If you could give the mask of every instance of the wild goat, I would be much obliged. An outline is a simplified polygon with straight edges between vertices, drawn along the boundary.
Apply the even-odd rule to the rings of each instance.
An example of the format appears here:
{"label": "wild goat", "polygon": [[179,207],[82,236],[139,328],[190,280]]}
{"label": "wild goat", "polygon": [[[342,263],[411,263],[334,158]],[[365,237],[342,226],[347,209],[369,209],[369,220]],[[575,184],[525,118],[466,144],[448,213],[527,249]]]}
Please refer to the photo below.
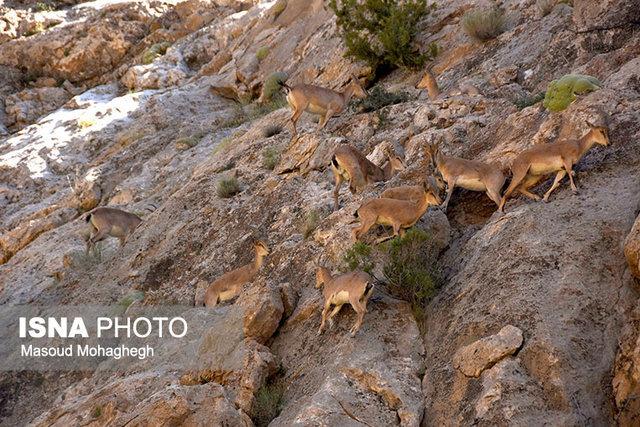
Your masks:
{"label": "wild goat", "polygon": [[440,90],[435,77],[430,69],[426,69],[424,75],[420,81],[416,84],[415,89],[426,89],[429,97],[432,101],[433,100],[437,99],[440,94]]}
{"label": "wild goat", "polygon": [[446,212],[451,196],[456,186],[473,191],[484,191],[490,199],[500,206],[501,189],[505,181],[505,177],[500,168],[496,165],[473,160],[468,160],[460,158],[442,155],[437,145],[431,143],[427,148],[428,153],[434,161],[437,169],[448,186],[446,199],[442,207],[443,211]]}
{"label": "wild goat", "polygon": [[[366,310],[367,301],[373,292],[374,286],[373,281],[370,275],[361,271],[354,271],[333,277],[328,269],[323,267],[318,267],[316,273],[316,288],[321,288],[324,283],[323,294],[325,300],[322,315],[321,325],[318,331],[318,335],[324,331],[327,318],[331,329],[334,323],[333,318],[340,310],[344,304],[349,303],[357,314],[357,319],[350,331],[352,338],[361,326]],[[333,310],[329,315],[330,306],[334,306]]]}
{"label": "wild goat", "polygon": [[387,198],[381,198],[371,199],[363,203],[354,214],[360,221],[360,226],[352,229],[352,236],[356,240],[365,233],[375,224],[388,225],[393,228],[393,235],[377,239],[376,244],[399,235],[404,235],[404,230],[413,226],[424,214],[431,205],[439,205],[441,202],[437,189],[431,187],[430,183],[424,182],[422,189],[422,195],[416,200],[402,200]]}
{"label": "wild goat", "polygon": [[136,215],[119,209],[106,207],[97,207],[86,214],[84,218],[91,228],[91,232],[87,242],[87,253],[93,248],[97,242],[103,240],[109,236],[118,238],[120,241],[120,247],[124,246],[128,237],[138,226],[143,220]]}
{"label": "wild goat", "polygon": [[322,130],[326,125],[328,120],[333,116],[341,113],[349,103],[352,97],[361,98],[365,98],[368,94],[353,75],[351,81],[343,91],[339,92],[318,86],[305,84],[298,85],[291,87],[282,82],[280,84],[286,89],[287,93],[286,99],[288,103],[293,110],[293,113],[290,119],[293,127],[293,136],[297,135],[296,123],[304,111],[322,116],[317,131]]}
{"label": "wild goat", "polygon": [[265,242],[257,240],[253,244],[255,257],[253,262],[228,272],[224,274],[209,285],[205,293],[203,302],[206,307],[214,307],[220,302],[231,300],[239,294],[241,289],[244,284],[250,282],[254,279],[262,265],[264,259],[269,253],[269,249]]}
{"label": "wild goat", "polygon": [[349,145],[343,144],[336,149],[332,157],[331,166],[335,179],[335,188],[333,193],[334,201],[334,210],[337,210],[339,206],[339,191],[343,181],[346,180],[349,182],[349,188],[352,194],[362,191],[367,185],[376,182],[389,180],[396,171],[404,170],[405,166],[401,158],[389,150],[385,150],[388,159],[381,168],[368,160],[360,151]]}
{"label": "wild goat", "polygon": [[[380,194],[380,198],[386,198],[411,201],[418,201],[422,196],[424,191],[422,185],[408,185],[406,186],[401,186],[387,189]],[[431,176],[427,176],[427,182],[430,188],[438,191],[444,189],[445,185],[441,179]]]}
{"label": "wild goat", "polygon": [[499,209],[502,209],[508,197],[516,190],[530,198],[539,201],[540,197],[527,190],[546,175],[556,172],[554,182],[544,195],[542,201],[547,202],[550,195],[558,186],[561,180],[568,174],[572,191],[576,194],[577,188],[573,179],[573,167],[595,143],[606,146],[610,143],[606,127],[596,126],[587,122],[590,129],[581,139],[537,145],[522,152],[515,159],[511,167],[512,179],[500,202]]}

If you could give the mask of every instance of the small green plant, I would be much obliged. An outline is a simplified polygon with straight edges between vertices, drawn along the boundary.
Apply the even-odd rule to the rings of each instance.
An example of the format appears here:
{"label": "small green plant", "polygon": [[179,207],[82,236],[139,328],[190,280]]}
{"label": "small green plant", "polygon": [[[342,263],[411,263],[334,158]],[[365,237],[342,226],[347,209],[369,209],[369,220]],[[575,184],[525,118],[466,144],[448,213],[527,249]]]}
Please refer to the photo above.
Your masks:
{"label": "small green plant", "polygon": [[381,85],[377,85],[368,91],[367,97],[356,102],[356,107],[359,111],[368,112],[374,111],[386,106],[406,102],[409,98],[409,94],[403,91],[397,92],[392,92],[386,91]]}
{"label": "small green plant", "polygon": [[196,146],[200,142],[200,138],[198,138],[195,136],[190,136],[188,137],[184,137],[178,138],[175,142],[174,146],[175,144],[176,149],[181,150],[187,150]]}
{"label": "small green plant", "polygon": [[153,45],[143,53],[142,58],[142,63],[146,65],[150,64],[156,59],[164,55],[169,47],[172,45],[168,42],[162,42]]}
{"label": "small green plant", "polygon": [[515,101],[514,103],[520,110],[530,106],[534,105],[543,100],[545,96],[545,92],[540,92],[540,93],[533,95],[529,95]]}
{"label": "small green plant", "polygon": [[500,35],[506,29],[506,19],[503,10],[495,7],[470,10],[464,14],[461,20],[462,27],[469,36],[480,41],[488,41]]}
{"label": "small green plant", "polygon": [[371,259],[372,247],[365,243],[361,242],[356,242],[351,248],[346,251],[343,257],[343,260],[346,265],[346,271],[362,270],[369,273],[373,270],[374,264]]}
{"label": "small green plant", "polygon": [[93,245],[91,250],[87,251],[78,251],[71,253],[71,265],[75,268],[79,270],[85,270],[90,269],[99,264],[103,261],[103,251],[101,248],[100,243],[96,243],[98,244]]}
{"label": "small green plant", "polygon": [[77,123],[79,127],[83,129],[86,128],[93,126],[96,122],[94,118],[92,117],[83,117],[79,119]]}
{"label": "small green plant", "polygon": [[232,145],[234,140],[233,136],[228,136],[224,138],[212,149],[212,154],[216,154],[226,152]]}
{"label": "small green plant", "polygon": [[36,22],[33,27],[24,34],[27,37],[43,32],[46,28],[43,22]]}
{"label": "small green plant", "polygon": [[245,113],[247,120],[254,120],[274,111],[285,107],[287,104],[283,97],[274,97],[271,101],[263,104],[259,104],[255,103],[247,106]]}
{"label": "small green plant", "polygon": [[555,7],[558,1],[556,0],[537,0],[536,3],[536,8],[540,17],[544,17],[551,13]]}
{"label": "small green plant", "polygon": [[261,100],[266,101],[270,101],[275,94],[279,94],[281,89],[281,83],[285,83],[289,76],[283,72],[274,72],[267,77],[264,82],[262,89]]}
{"label": "small green plant", "polygon": [[216,188],[217,194],[220,198],[228,198],[232,197],[240,192],[241,188],[238,179],[234,176],[226,178],[223,178],[219,180]]}
{"label": "small green plant", "polygon": [[269,54],[269,48],[266,46],[262,46],[264,47],[260,47],[256,52],[256,58],[260,61],[264,60]]}
{"label": "small green plant", "polygon": [[264,427],[268,426],[270,422],[278,416],[282,409],[283,398],[286,387],[281,383],[267,383],[256,392],[254,405],[252,410],[253,414],[253,421],[257,427]]}
{"label": "small green plant", "polygon": [[39,12],[44,12],[53,11],[54,9],[54,7],[47,3],[43,2],[37,2],[35,5],[35,10]]}
{"label": "small green plant", "polygon": [[281,125],[275,124],[270,124],[263,128],[262,133],[265,138],[268,138],[281,133],[283,131],[283,127]]}
{"label": "small green plant", "polygon": [[278,0],[271,8],[271,12],[274,20],[285,10],[288,4],[288,0]]}
{"label": "small green plant", "polygon": [[583,95],[601,88],[602,84],[594,77],[588,75],[568,74],[557,80],[552,81],[549,85],[546,92],[543,104],[549,111],[556,112],[564,110],[576,99],[576,95]]}
{"label": "small green plant", "polygon": [[142,291],[132,291],[122,298],[118,303],[119,307],[120,306],[126,310],[130,305],[136,301],[142,301],[144,298],[144,292]]}
{"label": "small green plant", "polygon": [[315,209],[312,209],[306,212],[300,230],[303,235],[304,239],[309,238],[317,228],[321,219],[321,216],[319,211]]}
{"label": "small green plant", "polygon": [[428,234],[419,228],[413,227],[407,231],[403,237],[398,237],[386,243],[384,248],[388,255],[388,260],[384,266],[383,271],[386,278],[389,291],[396,296],[409,302],[415,317],[419,323],[423,322],[426,305],[440,285],[439,275],[436,269],[435,256]]}
{"label": "small green plant", "polygon": [[272,170],[276,167],[280,160],[280,152],[277,148],[273,147],[267,147],[262,152],[262,164],[265,169]]}
{"label": "small green plant", "polygon": [[398,67],[416,69],[422,67],[427,60],[431,59],[432,50],[423,54],[415,48],[415,38],[418,33],[418,22],[435,7],[435,3],[428,5],[427,0],[408,0],[400,2],[389,0],[330,0],[329,5],[337,17],[337,24],[340,29],[347,49],[346,56],[366,62],[377,75],[386,70]]}
{"label": "small green plant", "polygon": [[243,124],[249,120],[249,119],[243,108],[239,105],[235,112],[233,116],[223,121],[220,125],[220,129],[234,128],[239,126]]}
{"label": "small green plant", "polygon": [[102,407],[100,406],[96,406],[92,409],[91,414],[92,418],[96,419],[100,417],[102,414]]}

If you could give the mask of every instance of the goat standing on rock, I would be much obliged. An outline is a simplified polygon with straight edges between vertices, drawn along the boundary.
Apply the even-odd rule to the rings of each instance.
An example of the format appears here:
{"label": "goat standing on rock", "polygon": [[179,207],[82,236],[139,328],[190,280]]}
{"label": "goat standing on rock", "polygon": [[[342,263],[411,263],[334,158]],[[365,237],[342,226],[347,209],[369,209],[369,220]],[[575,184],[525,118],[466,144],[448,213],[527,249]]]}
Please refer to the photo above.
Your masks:
{"label": "goat standing on rock", "polygon": [[[369,298],[373,292],[374,286],[372,277],[367,273],[360,271],[354,271],[333,277],[328,269],[324,267],[318,267],[316,274],[316,288],[321,288],[324,284],[323,293],[325,299],[321,323],[318,333],[319,336],[324,330],[326,320],[329,319],[330,329],[334,325],[333,318],[340,310],[344,304],[349,303],[357,314],[357,319],[350,331],[352,338],[362,325],[364,316],[367,312],[366,307]],[[330,314],[328,313],[333,305],[334,307]]]}
{"label": "goat standing on rock", "polygon": [[119,209],[107,207],[98,207],[85,214],[85,221],[91,226],[91,232],[87,242],[87,253],[94,247],[96,243],[107,238],[108,236],[117,237],[120,241],[120,247],[124,246],[128,237],[138,226],[143,220],[136,215]]}
{"label": "goat standing on rock", "polygon": [[279,83],[287,90],[286,100],[293,110],[293,113],[290,119],[293,127],[293,137],[297,136],[296,124],[301,115],[304,111],[322,116],[317,131],[322,130],[326,125],[328,120],[333,116],[342,113],[349,103],[352,97],[361,98],[365,98],[368,94],[353,75],[351,81],[347,86],[345,90],[341,92],[313,85],[305,84],[298,85],[291,87],[282,82]]}
{"label": "goat standing on rock", "polygon": [[544,195],[542,201],[547,202],[550,195],[558,186],[561,180],[568,174],[572,191],[576,194],[577,188],[573,179],[573,167],[595,143],[605,146],[609,144],[607,127],[597,126],[587,122],[590,129],[584,136],[579,139],[549,144],[540,144],[526,150],[516,157],[511,167],[513,175],[511,181],[500,202],[499,210],[502,210],[507,199],[516,188],[520,193],[539,202],[540,197],[528,191],[529,188],[537,183],[546,175],[556,172],[554,182]]}
{"label": "goat standing on rock", "polygon": [[339,209],[339,191],[343,181],[346,180],[349,182],[349,189],[353,195],[361,191],[368,185],[374,182],[386,181],[390,179],[396,171],[404,170],[405,166],[401,158],[387,148],[386,152],[388,159],[381,168],[368,160],[360,151],[349,145],[344,144],[335,149],[331,162],[331,168],[335,178],[335,188],[333,193],[334,201],[334,210]]}
{"label": "goat standing on rock", "polygon": [[[220,302],[231,300],[239,294],[241,289],[244,284],[250,282],[254,279],[263,263],[264,258],[269,254],[269,247],[262,241],[255,241],[253,245],[255,253],[255,257],[253,262],[228,272],[224,274],[209,285],[204,296],[203,304],[207,307],[214,307]],[[202,301],[196,301],[196,306],[202,305]]]}
{"label": "goat standing on rock", "polygon": [[422,186],[422,191],[419,198],[415,200],[410,200],[394,198],[377,198],[368,200],[362,204],[354,214],[360,221],[360,226],[353,228],[352,233],[353,237],[356,241],[361,235],[365,233],[375,224],[388,225],[393,228],[393,234],[389,236],[378,239],[376,244],[400,235],[404,235],[404,230],[413,226],[425,213],[430,205],[439,205],[441,202],[437,188],[432,188],[431,182],[425,181]]}
{"label": "goat standing on rock", "polygon": [[500,206],[501,196],[501,190],[505,181],[505,177],[500,168],[496,165],[482,162],[443,155],[436,144],[428,145],[427,152],[433,160],[437,169],[447,184],[447,195],[442,208],[445,213],[452,194],[456,186],[473,191],[484,191],[490,199]]}

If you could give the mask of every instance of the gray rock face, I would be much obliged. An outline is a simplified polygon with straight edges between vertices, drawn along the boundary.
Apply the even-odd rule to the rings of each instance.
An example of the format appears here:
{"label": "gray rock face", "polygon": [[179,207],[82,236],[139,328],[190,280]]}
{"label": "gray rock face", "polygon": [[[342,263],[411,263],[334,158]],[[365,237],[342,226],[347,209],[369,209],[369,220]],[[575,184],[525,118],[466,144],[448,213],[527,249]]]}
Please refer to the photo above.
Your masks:
{"label": "gray rock face", "polygon": [[[44,20],[27,10],[8,15],[0,27],[0,65],[0,96],[9,135],[0,136],[0,304],[113,304],[136,290],[145,296],[137,305],[192,304],[203,284],[250,260],[249,238],[262,235],[272,250],[255,280],[245,285],[239,297],[198,318],[204,329],[196,359],[182,372],[137,366],[125,373],[0,373],[0,389],[12,391],[0,410],[6,425],[132,424],[144,419],[155,425],[251,425],[264,396],[279,398],[272,390],[282,390],[281,411],[271,425],[611,425],[638,425],[638,321],[636,228],[640,159],[640,61],[637,57],[637,11],[628,0],[558,4],[549,15],[539,17],[533,1],[505,1],[510,27],[496,39],[480,45],[460,31],[460,16],[476,3],[454,0],[440,5],[425,21],[417,47],[436,40],[443,50],[430,65],[442,92],[436,100],[422,99],[413,87],[424,71],[395,70],[379,82],[390,90],[407,90],[418,98],[364,114],[350,108],[319,133],[309,113],[301,116],[298,140],[290,140],[289,109],[245,103],[260,93],[263,79],[275,71],[287,72],[289,84],[310,83],[340,90],[353,73],[365,77],[368,69],[347,57],[332,14],[321,0],[289,0],[278,14],[266,2],[190,0],[182,2],[90,3],[54,12],[63,22],[26,38],[18,33]],[[318,337],[321,294],[314,286],[314,270],[320,263],[336,270],[343,267],[356,207],[387,188],[422,182],[433,170],[424,146],[438,141],[445,154],[491,162],[506,170],[517,155],[531,145],[581,137],[587,130],[586,120],[608,124],[611,146],[592,148],[574,169],[579,194],[573,195],[564,181],[545,205],[514,196],[501,216],[484,193],[457,189],[445,214],[434,208],[417,224],[432,236],[443,285],[426,308],[426,322],[418,324],[409,304],[375,292],[357,336],[347,336],[355,313],[347,306],[336,316],[336,328]],[[327,166],[336,144],[347,142],[381,163],[386,145],[404,151],[407,170],[354,196],[343,186],[340,210],[331,213],[333,181]],[[80,215],[98,204],[116,206],[141,215],[143,222],[121,249],[111,239],[103,243],[99,258],[83,257],[86,226]],[[564,112],[550,114],[538,103],[527,106],[554,79],[571,72],[595,75],[604,88],[578,99]],[[218,183],[231,175],[239,179],[240,193],[228,198],[220,197]],[[141,65],[146,49],[165,41],[171,45],[163,56]],[[255,57],[259,48],[269,49],[265,58]],[[374,269],[380,276],[384,261],[381,257]],[[190,141],[189,149],[180,149],[179,141]]]}

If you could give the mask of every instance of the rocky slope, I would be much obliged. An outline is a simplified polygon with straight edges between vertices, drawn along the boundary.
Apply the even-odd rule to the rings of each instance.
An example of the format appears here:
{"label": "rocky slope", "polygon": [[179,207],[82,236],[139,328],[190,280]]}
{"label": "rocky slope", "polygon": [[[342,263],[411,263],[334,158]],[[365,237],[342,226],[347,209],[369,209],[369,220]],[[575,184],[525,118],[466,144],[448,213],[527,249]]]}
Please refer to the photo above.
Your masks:
{"label": "rocky slope", "polygon": [[[322,1],[163,0],[82,3],[36,13],[28,1],[6,5],[0,18],[0,116],[5,134],[0,141],[0,303],[5,304],[67,305],[116,304],[135,290],[145,293],[141,305],[192,305],[200,284],[250,259],[250,237],[266,238],[272,250],[258,278],[234,301],[200,317],[204,331],[195,371],[133,364],[125,373],[84,372],[17,372],[0,374],[0,415],[3,424],[68,425],[252,425],[259,411],[254,396],[267,383],[285,386],[281,410],[273,425],[608,425],[639,424],[640,362],[638,334],[638,224],[629,235],[639,209],[640,71],[640,8],[632,1],[561,3],[542,18],[533,0],[505,0],[509,29],[487,44],[473,41],[460,30],[460,16],[473,4],[455,0],[441,5],[423,22],[420,43],[436,41],[443,49],[432,65],[444,95],[432,101],[413,87],[422,74],[396,70],[381,81],[388,89],[408,91],[413,99],[368,114],[352,110],[331,121],[324,133],[312,134],[315,124],[307,114],[298,124],[302,137],[292,142],[289,128],[267,137],[266,127],[285,124],[290,110],[243,105],[260,94],[263,80],[274,71],[286,71],[290,82],[310,82],[339,89],[354,74],[365,78],[369,70],[345,57],[333,16]],[[419,327],[407,303],[379,292],[371,303],[362,328],[354,339],[346,334],[355,314],[347,309],[339,315],[336,329],[318,337],[321,293],[312,286],[318,262],[338,271],[349,246],[351,215],[362,199],[386,188],[419,180],[426,172],[425,143],[440,142],[446,154],[497,162],[505,166],[526,146],[584,135],[587,121],[609,125],[611,145],[592,149],[576,168],[577,196],[563,183],[546,205],[515,197],[501,216],[485,195],[456,190],[446,216],[434,209],[418,225],[433,234],[445,284],[428,306],[426,323]],[[356,197],[342,189],[342,209],[331,213],[333,182],[327,168],[333,147],[347,140],[380,162],[385,145],[404,150],[408,170]],[[115,205],[142,215],[144,221],[122,249],[104,242],[100,262],[83,257],[82,213],[98,205]],[[520,109],[515,103],[543,91],[550,81],[570,72],[594,75],[604,88],[580,98],[562,113],[549,113],[538,104]],[[218,181],[231,175],[238,178],[242,191],[231,199],[217,196]],[[282,152],[273,171],[262,165],[266,148]],[[318,227],[305,239],[305,221],[311,211],[320,216]],[[466,84],[478,90],[460,93]]]}

